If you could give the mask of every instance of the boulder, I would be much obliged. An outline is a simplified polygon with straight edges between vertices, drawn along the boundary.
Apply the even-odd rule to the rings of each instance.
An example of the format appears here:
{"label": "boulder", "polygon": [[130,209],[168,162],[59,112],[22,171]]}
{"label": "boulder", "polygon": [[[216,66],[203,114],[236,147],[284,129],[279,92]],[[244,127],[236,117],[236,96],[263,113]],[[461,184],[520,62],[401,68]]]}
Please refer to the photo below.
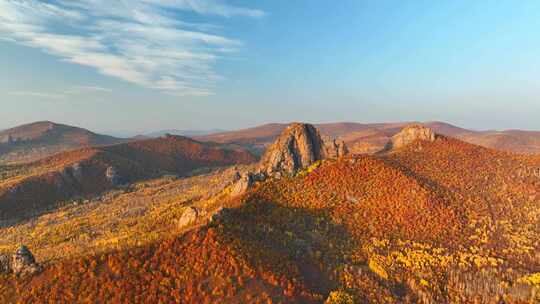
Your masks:
{"label": "boulder", "polygon": [[240,195],[244,193],[250,188],[252,187],[255,181],[254,173],[253,175],[250,171],[240,176],[237,180],[232,186],[231,192],[230,195],[232,196],[236,196]]}
{"label": "boulder", "polygon": [[0,274],[7,274],[11,273],[11,265],[10,260],[8,255],[6,255],[0,254]]}
{"label": "boulder", "polygon": [[291,176],[300,170],[308,167],[315,162],[326,158],[327,154],[325,145],[318,131],[313,125],[301,123],[293,123],[286,128],[275,142],[271,145],[263,156],[258,168],[258,172],[264,175],[278,178],[284,175]]}
{"label": "boulder", "polygon": [[436,134],[431,129],[424,126],[420,124],[413,124],[406,127],[392,137],[390,141],[386,146],[386,150],[397,149],[408,145],[416,141],[428,141],[433,142],[436,138]]}
{"label": "boulder", "polygon": [[30,251],[26,246],[22,245],[15,253],[12,257],[11,264],[11,269],[14,274],[19,276],[30,275],[35,273],[39,271],[41,267],[37,264],[33,255]]}
{"label": "boulder", "polygon": [[187,207],[178,221],[177,224],[179,228],[183,228],[191,224],[195,223],[200,216],[200,212],[197,208],[193,207]]}

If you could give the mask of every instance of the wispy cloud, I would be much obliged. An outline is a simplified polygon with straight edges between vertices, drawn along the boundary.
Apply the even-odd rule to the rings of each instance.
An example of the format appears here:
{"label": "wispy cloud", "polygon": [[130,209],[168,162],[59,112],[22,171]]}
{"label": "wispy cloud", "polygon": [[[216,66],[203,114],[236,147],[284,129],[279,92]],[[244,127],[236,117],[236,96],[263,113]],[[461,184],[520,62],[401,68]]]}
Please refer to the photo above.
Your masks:
{"label": "wispy cloud", "polygon": [[33,97],[45,99],[64,99],[68,96],[66,94],[58,93],[35,92],[32,91],[12,91],[14,92],[9,92],[10,95],[16,96]]}
{"label": "wispy cloud", "polygon": [[74,86],[73,88],[67,91],[66,90],[66,94],[75,94],[88,93],[95,92],[104,93],[108,93],[112,92],[112,89],[96,86]]}
{"label": "wispy cloud", "polygon": [[53,99],[57,100],[64,99],[81,95],[96,93],[106,94],[112,92],[112,89],[96,86],[91,86],[81,85],[79,86],[74,86],[64,91],[59,92],[27,91],[15,91],[9,92],[10,95],[15,96],[33,97],[43,99]]}
{"label": "wispy cloud", "polygon": [[214,15],[228,18],[238,16],[257,18],[265,15],[263,11],[229,5],[217,0],[81,0],[77,1],[67,0],[44,1],[34,0],[0,0],[0,35],[4,39],[28,46],[41,49],[68,62],[95,68],[102,74],[122,79],[126,81],[174,95],[211,95],[214,83],[220,78],[214,70],[215,62],[228,53],[242,46],[241,42],[215,33],[219,29],[219,25],[193,23],[178,19],[177,11],[187,11],[201,15]]}

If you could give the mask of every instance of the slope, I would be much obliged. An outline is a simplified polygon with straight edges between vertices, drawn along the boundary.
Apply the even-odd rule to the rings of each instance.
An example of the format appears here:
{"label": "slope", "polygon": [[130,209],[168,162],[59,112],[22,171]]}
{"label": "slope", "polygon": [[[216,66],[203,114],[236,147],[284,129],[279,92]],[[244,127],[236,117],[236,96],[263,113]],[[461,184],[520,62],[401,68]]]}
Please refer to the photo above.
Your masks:
{"label": "slope", "polygon": [[205,144],[184,137],[171,136],[164,138],[93,148],[88,148],[61,153],[29,164],[0,167],[4,178],[0,184],[0,220],[17,220],[21,217],[33,216],[46,210],[67,199],[80,196],[92,196],[119,185],[166,174],[185,176],[201,169],[254,162],[255,158],[249,152],[228,149],[212,144]]}

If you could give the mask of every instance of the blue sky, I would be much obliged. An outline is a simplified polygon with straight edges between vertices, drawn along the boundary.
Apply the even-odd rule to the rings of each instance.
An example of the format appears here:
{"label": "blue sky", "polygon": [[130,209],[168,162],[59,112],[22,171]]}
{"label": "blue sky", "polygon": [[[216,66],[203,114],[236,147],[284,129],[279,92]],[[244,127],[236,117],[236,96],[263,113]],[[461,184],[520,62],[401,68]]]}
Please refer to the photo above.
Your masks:
{"label": "blue sky", "polygon": [[70,1],[66,0],[0,0],[0,106],[2,110],[1,128],[37,120],[51,120],[85,127],[102,132],[135,133],[174,128],[182,129],[239,128],[269,122],[305,121],[316,122],[345,121],[370,122],[417,120],[441,120],[476,129],[540,129],[540,1],[301,1],[123,0],[119,1],[89,0]]}

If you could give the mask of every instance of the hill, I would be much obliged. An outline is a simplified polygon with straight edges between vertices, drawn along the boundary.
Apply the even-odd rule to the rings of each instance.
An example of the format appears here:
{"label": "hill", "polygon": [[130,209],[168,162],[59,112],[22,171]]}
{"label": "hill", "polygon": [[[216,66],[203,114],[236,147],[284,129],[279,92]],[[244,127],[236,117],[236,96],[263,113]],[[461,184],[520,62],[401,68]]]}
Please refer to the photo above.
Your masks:
{"label": "hill", "polygon": [[0,131],[0,162],[12,162],[31,161],[63,151],[85,147],[115,144],[126,141],[126,140],[98,134],[92,132],[85,129],[55,123],[47,121],[43,121],[20,126],[2,131]]}
{"label": "hill", "polygon": [[[459,139],[474,144],[510,152],[529,154],[540,154],[540,132],[512,130],[504,131],[475,131],[462,128],[443,122],[426,122],[425,125],[440,134]],[[374,153],[382,150],[391,137],[397,133],[410,122],[401,123],[373,123],[369,124],[351,123],[337,123],[317,124],[316,126],[324,137],[337,138],[344,140],[353,153]],[[287,125],[285,124],[268,124],[257,127],[196,137],[201,140],[221,143],[236,144],[247,148],[251,148],[258,153],[262,153],[267,146],[274,141]]]}
{"label": "hill", "polygon": [[[270,179],[257,183],[241,197],[227,199],[223,196],[211,202],[192,201],[183,208],[198,208],[199,221],[182,230],[163,234],[161,240],[134,247],[126,242],[109,251],[75,258],[68,257],[46,264],[43,272],[32,278],[16,280],[3,277],[3,300],[12,297],[7,290],[18,289],[20,302],[63,301],[83,302],[87,299],[124,302],[151,301],[197,303],[321,303],[328,298],[328,303],[501,303],[536,303],[539,285],[537,278],[540,271],[540,244],[538,240],[540,215],[539,178],[540,158],[510,154],[470,144],[438,134],[432,141],[416,141],[377,155],[359,155],[317,162],[295,176]],[[47,224],[54,226],[64,219],[59,216],[40,220],[38,228],[28,225],[24,228],[37,233],[24,233],[42,257],[48,236],[39,234]],[[2,229],[6,239],[21,241],[15,235],[21,228]],[[55,229],[55,239],[72,246],[82,246],[65,240],[61,229]],[[73,217],[83,216],[80,210],[74,208],[61,211]],[[140,215],[136,222],[145,222],[148,215]],[[116,238],[119,232],[112,230],[110,238]],[[170,210],[176,210],[177,203],[170,203]],[[339,298],[345,302],[330,302]]]}
{"label": "hill", "polygon": [[169,137],[93,148],[85,148],[62,153],[27,164],[0,166],[0,172],[3,177],[0,184],[0,220],[12,220],[41,213],[49,208],[54,208],[56,204],[71,198],[92,196],[119,185],[167,174],[183,176],[196,173],[196,171],[215,167],[250,163],[256,160],[251,154],[245,151],[231,150],[219,145],[202,143],[184,137],[168,136]]}
{"label": "hill", "polygon": [[204,136],[213,134],[227,132],[224,130],[219,129],[203,130],[183,130],[173,129],[169,129],[167,130],[163,130],[157,131],[143,135],[142,136],[149,138],[155,138],[163,136],[166,136],[167,134],[172,135],[191,137],[200,136]]}

